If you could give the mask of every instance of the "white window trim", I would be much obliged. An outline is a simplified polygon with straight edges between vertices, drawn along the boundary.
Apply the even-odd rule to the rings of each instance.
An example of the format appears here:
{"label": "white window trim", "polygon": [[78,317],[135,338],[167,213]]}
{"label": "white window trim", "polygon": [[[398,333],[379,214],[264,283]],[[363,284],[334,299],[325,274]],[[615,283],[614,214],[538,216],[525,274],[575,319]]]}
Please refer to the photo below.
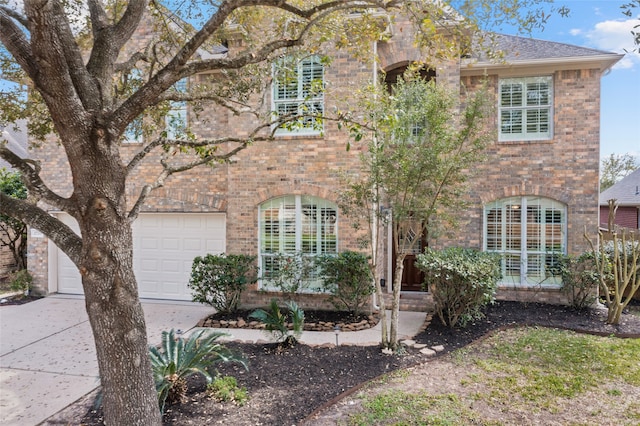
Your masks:
{"label": "white window trim", "polygon": [[[550,74],[545,76],[525,77],[500,78],[498,84],[498,142],[529,141],[544,141],[553,139],[554,131],[554,110],[555,98],[553,78]],[[517,107],[502,106],[502,85],[515,82],[520,82],[525,84],[525,92],[523,92],[523,99],[526,99],[526,84],[530,82],[536,82],[542,80],[548,82],[549,86],[549,103],[546,107],[538,105],[529,107],[523,104]],[[530,109],[539,109],[541,108],[548,108],[549,112],[548,124],[549,128],[548,134],[542,133],[526,133],[526,111]],[[502,113],[507,110],[521,110],[523,113],[523,129],[522,133],[514,134],[506,134],[502,132]]]}
{"label": "white window trim", "polygon": [[[551,201],[554,208],[561,209],[563,217],[561,233],[561,254],[567,255],[567,238],[568,228],[567,205],[561,202],[546,197],[530,196],[523,196],[521,197],[510,197],[499,199],[485,205],[483,209],[483,250],[489,252],[497,253],[503,256],[510,254],[520,254],[520,280],[517,282],[505,279],[505,264],[501,261],[501,266],[503,274],[499,285],[523,288],[558,288],[562,286],[561,282],[548,283],[536,281],[530,281],[528,278],[528,254],[543,255],[546,253],[542,250],[527,250],[527,206],[529,199],[535,198],[546,201]],[[507,227],[506,215],[504,214],[505,204],[510,200],[520,203],[520,251],[508,250],[506,246]],[[487,248],[488,236],[488,232],[487,213],[489,209],[494,208],[498,202],[503,212],[501,223],[502,250],[491,250]],[[540,244],[544,248],[544,239]]]}
{"label": "white window trim", "polygon": [[[297,103],[299,108],[305,104],[318,103],[322,103],[323,115],[325,110],[324,90],[315,96],[308,98],[301,97],[303,82],[303,78],[302,80],[304,60],[310,58],[304,58],[297,61],[297,66],[296,70],[297,78],[297,90],[298,98],[277,99],[277,90],[276,75],[278,68],[277,63],[272,66],[272,72],[273,80],[271,94],[271,110],[277,118],[277,105],[283,103]],[[275,135],[280,136],[284,136],[288,135],[295,136],[313,136],[322,134],[324,131],[324,119],[320,128],[304,127],[290,130],[282,127],[277,127],[275,131]],[[318,56],[312,56],[311,60],[318,63],[322,66],[322,84],[325,85],[325,68]]]}

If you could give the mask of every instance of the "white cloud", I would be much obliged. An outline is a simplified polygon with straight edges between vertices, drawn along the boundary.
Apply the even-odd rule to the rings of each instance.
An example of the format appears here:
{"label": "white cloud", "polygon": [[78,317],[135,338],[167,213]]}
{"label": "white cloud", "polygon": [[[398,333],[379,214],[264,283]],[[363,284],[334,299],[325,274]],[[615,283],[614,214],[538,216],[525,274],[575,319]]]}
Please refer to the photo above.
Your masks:
{"label": "white cloud", "polygon": [[581,29],[572,29],[568,32],[573,36],[577,36],[583,33]]}
{"label": "white cloud", "polygon": [[[608,20],[597,23],[595,26],[584,34],[593,46],[602,50],[620,53],[630,52],[635,48],[637,51],[640,46],[635,46],[631,32],[636,25],[640,24],[640,20],[636,18],[624,20]],[[636,52],[634,53],[627,53],[624,59],[617,64],[615,68],[631,68],[635,66],[640,66],[640,53]],[[635,31],[639,31],[636,27]]]}

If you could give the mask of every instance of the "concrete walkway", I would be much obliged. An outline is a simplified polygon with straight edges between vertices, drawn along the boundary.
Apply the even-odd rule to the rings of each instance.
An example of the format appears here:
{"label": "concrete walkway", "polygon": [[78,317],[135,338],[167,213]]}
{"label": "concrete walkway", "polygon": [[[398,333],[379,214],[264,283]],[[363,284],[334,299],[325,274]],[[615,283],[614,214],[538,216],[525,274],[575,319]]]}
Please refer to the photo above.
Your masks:
{"label": "concrete walkway", "polygon": [[[85,307],[84,299],[80,297],[53,295],[27,304],[0,307],[0,424],[25,426],[38,424],[93,390],[99,385],[98,369],[93,338]],[[212,308],[192,303],[143,301],[149,341],[159,343],[161,332],[172,328],[189,330],[202,318],[212,313]]]}
{"label": "concrete walkway", "polygon": [[[0,307],[0,425],[36,425],[73,403],[99,386],[98,369],[93,338],[82,297],[55,295],[22,305]],[[149,342],[159,343],[162,331],[174,329],[186,332],[192,330],[199,320],[212,313],[212,308],[193,303],[143,300]],[[339,333],[339,344],[376,345],[380,341],[380,324],[372,330]],[[400,312],[399,334],[401,339],[413,337],[423,324],[426,314],[415,312]],[[232,334],[226,339],[250,342],[269,339],[265,333],[257,330],[220,330]],[[304,332],[300,340],[307,344],[335,344],[336,338],[334,332]]]}

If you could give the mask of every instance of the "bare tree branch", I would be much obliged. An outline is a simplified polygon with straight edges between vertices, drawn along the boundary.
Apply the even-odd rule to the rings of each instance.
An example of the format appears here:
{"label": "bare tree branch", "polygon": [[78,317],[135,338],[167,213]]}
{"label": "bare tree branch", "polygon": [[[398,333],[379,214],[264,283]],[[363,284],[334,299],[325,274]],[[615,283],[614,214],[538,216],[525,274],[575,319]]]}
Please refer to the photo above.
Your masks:
{"label": "bare tree branch", "polygon": [[99,0],[88,0],[88,6],[90,15],[91,23],[92,30],[94,38],[98,38],[100,33],[104,28],[108,26],[108,17],[103,7]]}
{"label": "bare tree branch", "polygon": [[77,266],[80,262],[82,240],[77,234],[66,225],[43,210],[28,201],[14,198],[0,192],[0,213],[10,215],[27,223],[32,227],[39,230],[49,237],[59,248],[63,250]]}
{"label": "bare tree branch", "polygon": [[4,146],[0,145],[0,158],[4,159],[16,169],[20,171],[21,175],[30,194],[38,198],[59,209],[72,213],[76,211],[75,205],[70,200],[61,197],[49,189],[40,177],[40,165],[35,161],[27,159],[22,159]]}
{"label": "bare tree branch", "polygon": [[113,68],[121,49],[130,38],[140,22],[143,16],[145,9],[147,3],[143,0],[130,0],[126,10],[122,17],[114,26],[108,25],[102,21],[103,16],[100,10],[101,6],[94,5],[92,9],[92,19],[95,17],[99,19],[99,27],[94,29],[94,35],[93,46],[89,60],[87,64],[87,71],[97,79],[102,90],[102,98],[109,103],[110,97],[110,87]]}
{"label": "bare tree branch", "polygon": [[34,80],[37,78],[38,70],[35,64],[35,60],[28,40],[25,34],[14,22],[12,14],[11,15],[5,6],[0,9],[0,41],[26,73]]}
{"label": "bare tree branch", "polygon": [[[266,128],[271,128],[276,124],[282,123],[280,121],[274,122],[264,123],[254,128],[248,137],[243,138],[227,137],[215,139],[203,139],[195,141],[187,140],[168,139],[163,137],[158,138],[154,140],[147,145],[132,158],[126,167],[127,173],[129,173],[151,152],[155,149],[162,146],[171,147],[177,147],[194,148],[210,146],[216,146],[228,143],[235,143],[246,146],[251,143],[257,141],[265,141],[273,139],[274,127],[268,136],[257,136],[259,132]],[[207,161],[201,164],[205,164],[209,161]]]}
{"label": "bare tree branch", "polygon": [[0,10],[1,10],[9,16],[9,17],[14,19],[27,29],[28,26],[28,21],[26,17],[17,11],[6,6],[0,5]]}

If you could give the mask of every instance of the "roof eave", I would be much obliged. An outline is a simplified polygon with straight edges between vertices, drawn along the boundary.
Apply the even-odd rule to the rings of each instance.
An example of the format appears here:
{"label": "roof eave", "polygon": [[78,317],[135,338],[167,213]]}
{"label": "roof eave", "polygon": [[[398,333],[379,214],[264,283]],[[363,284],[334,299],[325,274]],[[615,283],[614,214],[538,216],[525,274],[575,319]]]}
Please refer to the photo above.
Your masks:
{"label": "roof eave", "polygon": [[550,58],[531,59],[521,60],[514,60],[502,62],[482,61],[478,61],[471,59],[466,59],[462,61],[461,72],[465,70],[491,70],[491,69],[524,68],[538,66],[553,66],[557,68],[575,68],[575,64],[583,66],[591,64],[597,68],[603,73],[607,72],[613,66],[624,57],[624,54],[603,54],[601,55]]}

